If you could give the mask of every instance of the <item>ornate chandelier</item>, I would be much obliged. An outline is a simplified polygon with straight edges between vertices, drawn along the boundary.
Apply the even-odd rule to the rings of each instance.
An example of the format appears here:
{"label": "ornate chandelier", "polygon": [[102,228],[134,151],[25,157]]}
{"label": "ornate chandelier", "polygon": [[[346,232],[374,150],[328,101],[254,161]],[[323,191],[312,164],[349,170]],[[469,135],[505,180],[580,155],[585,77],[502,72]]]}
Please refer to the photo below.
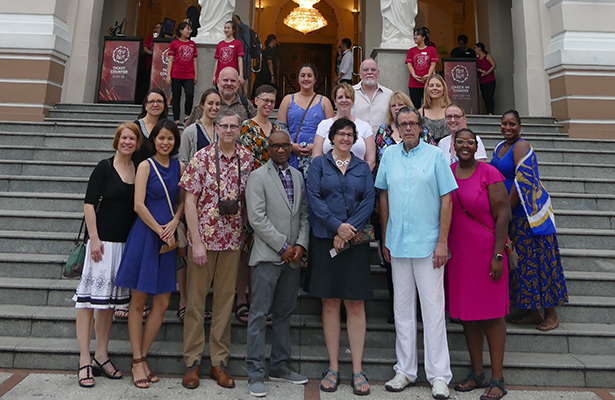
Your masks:
{"label": "ornate chandelier", "polygon": [[300,6],[294,9],[293,9],[289,15],[283,20],[284,24],[303,33],[304,35],[308,33],[319,29],[325,27],[328,23],[319,11],[313,8],[312,6],[321,0],[292,0]]}

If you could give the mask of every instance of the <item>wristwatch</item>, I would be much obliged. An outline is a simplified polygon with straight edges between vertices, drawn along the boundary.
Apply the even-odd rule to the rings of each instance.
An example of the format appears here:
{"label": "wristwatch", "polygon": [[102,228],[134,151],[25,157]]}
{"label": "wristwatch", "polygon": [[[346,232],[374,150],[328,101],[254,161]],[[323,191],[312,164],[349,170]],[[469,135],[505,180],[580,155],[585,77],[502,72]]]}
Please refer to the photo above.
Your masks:
{"label": "wristwatch", "polygon": [[503,261],[503,255],[501,254],[496,254],[492,257],[497,261]]}

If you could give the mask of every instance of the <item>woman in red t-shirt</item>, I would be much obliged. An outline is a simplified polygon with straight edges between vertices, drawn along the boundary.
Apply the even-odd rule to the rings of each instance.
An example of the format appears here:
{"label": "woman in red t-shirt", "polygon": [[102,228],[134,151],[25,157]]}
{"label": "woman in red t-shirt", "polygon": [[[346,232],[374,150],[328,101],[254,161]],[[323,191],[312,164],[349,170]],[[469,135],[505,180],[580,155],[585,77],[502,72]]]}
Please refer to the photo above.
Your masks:
{"label": "woman in red t-shirt", "polygon": [[179,24],[176,32],[178,38],[171,43],[169,49],[169,62],[168,62],[166,83],[171,85],[172,91],[172,98],[173,114],[175,122],[179,124],[180,118],[180,105],[182,86],[186,95],[184,110],[186,118],[190,115],[193,106],[194,88],[197,81],[197,48],[195,43],[189,39],[192,29],[188,22],[183,21]]}
{"label": "woman in red t-shirt", "polygon": [[410,75],[408,87],[410,97],[416,109],[421,108],[421,102],[423,98],[425,85],[429,77],[433,75],[438,61],[438,57],[436,49],[430,45],[425,28],[418,28],[414,30],[414,41],[417,46],[410,49],[407,54],[406,64]]}
{"label": "woman in red t-shirt", "polygon": [[243,44],[236,38],[237,34],[237,25],[232,21],[227,21],[224,27],[224,31],[226,38],[218,43],[214,56],[215,60],[214,73],[212,80],[213,85],[216,86],[219,73],[224,67],[232,67],[238,71],[240,87],[244,83],[243,72],[243,59],[244,53],[243,48]]}

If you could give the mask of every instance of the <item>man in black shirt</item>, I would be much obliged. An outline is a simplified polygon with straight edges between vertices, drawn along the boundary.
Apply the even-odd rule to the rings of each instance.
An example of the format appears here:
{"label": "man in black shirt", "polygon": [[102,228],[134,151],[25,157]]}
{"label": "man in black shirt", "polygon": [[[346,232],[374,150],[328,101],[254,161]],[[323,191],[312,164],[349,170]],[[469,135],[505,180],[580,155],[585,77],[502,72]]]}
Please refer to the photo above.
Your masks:
{"label": "man in black shirt", "polygon": [[460,34],[457,39],[459,46],[451,51],[450,57],[467,58],[471,58],[476,59],[476,54],[474,50],[467,47],[468,37],[464,34]]}

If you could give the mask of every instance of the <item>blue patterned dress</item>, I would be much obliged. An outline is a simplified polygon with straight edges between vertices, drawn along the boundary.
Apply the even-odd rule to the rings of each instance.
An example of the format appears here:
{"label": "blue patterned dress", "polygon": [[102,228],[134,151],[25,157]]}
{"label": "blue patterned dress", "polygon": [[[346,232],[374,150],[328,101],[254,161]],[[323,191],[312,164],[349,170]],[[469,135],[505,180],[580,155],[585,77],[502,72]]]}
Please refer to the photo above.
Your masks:
{"label": "blue patterned dress", "polygon": [[[518,254],[518,269],[509,271],[510,292],[511,304],[521,309],[537,309],[561,306],[568,302],[567,289],[556,234],[544,235],[537,235],[533,233],[522,205],[520,202],[512,211],[513,216],[509,228],[509,234]],[[513,188],[516,175],[516,165],[514,160],[513,149],[516,144],[524,139],[519,139],[501,158],[497,155],[500,145],[494,149],[491,165],[497,168],[506,179],[504,183],[508,192]]]}

